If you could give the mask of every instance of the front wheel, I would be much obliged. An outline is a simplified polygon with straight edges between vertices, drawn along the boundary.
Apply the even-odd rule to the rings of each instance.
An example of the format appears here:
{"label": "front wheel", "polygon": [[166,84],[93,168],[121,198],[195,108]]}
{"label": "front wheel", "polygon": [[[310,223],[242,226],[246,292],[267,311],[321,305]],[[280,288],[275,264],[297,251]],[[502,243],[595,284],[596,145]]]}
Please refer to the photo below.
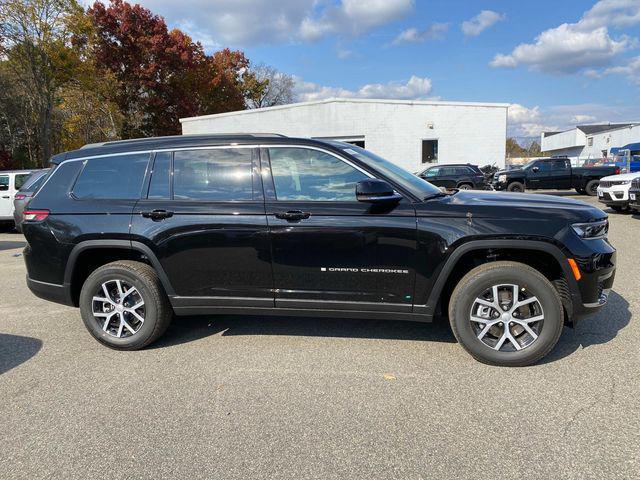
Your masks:
{"label": "front wheel", "polygon": [[454,335],[462,346],[476,359],[484,363],[501,366],[526,366],[537,362],[551,351],[558,341],[564,324],[563,308],[559,295],[551,282],[541,273],[525,264],[515,262],[501,261],[481,265],[468,272],[454,289],[449,305],[449,318]]}
{"label": "front wheel", "polygon": [[171,321],[173,313],[167,297],[153,268],[143,263],[132,261],[117,261],[98,268],[84,282],[80,296],[80,308],[82,317],[88,331],[100,342],[111,348],[122,350],[135,350],[143,348],[156,340],[165,332]]}
{"label": "front wheel", "polygon": [[524,192],[525,188],[523,183],[517,182],[513,182],[508,185],[507,190],[510,192]]}
{"label": "front wheel", "polygon": [[460,184],[457,188],[460,190],[470,190],[472,189],[472,185],[468,184]]}

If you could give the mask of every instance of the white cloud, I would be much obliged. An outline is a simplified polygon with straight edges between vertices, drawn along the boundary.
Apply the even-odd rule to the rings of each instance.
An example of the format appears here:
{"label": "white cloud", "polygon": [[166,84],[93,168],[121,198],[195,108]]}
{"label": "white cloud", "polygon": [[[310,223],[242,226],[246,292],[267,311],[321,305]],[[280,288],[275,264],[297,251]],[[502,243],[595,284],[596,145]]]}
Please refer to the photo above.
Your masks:
{"label": "white cloud", "polygon": [[506,17],[506,15],[490,10],[482,10],[479,14],[469,20],[465,21],[461,24],[461,31],[467,36],[476,36],[500,21],[503,21]]}
{"label": "white cloud", "polygon": [[277,43],[316,40],[328,34],[347,35],[357,35],[401,18],[410,12],[415,0],[340,0],[338,3],[314,0],[138,0],[136,1],[153,12],[164,16],[170,25],[189,26],[187,33],[207,45],[218,45],[243,46],[267,43]]}
{"label": "white cloud", "polygon": [[379,26],[386,24],[401,18],[408,14],[413,7],[413,0],[342,0],[339,5],[327,7],[319,14],[315,11],[309,13],[302,22],[299,29],[299,38],[308,41],[313,41],[329,34],[346,34],[357,35]]}
{"label": "white cloud", "polygon": [[571,119],[569,123],[578,125],[579,124],[583,124],[592,123],[596,121],[596,117],[592,115],[579,114],[575,114]]}
{"label": "white cloud", "polygon": [[382,84],[367,84],[362,86],[356,90],[351,90],[338,87],[323,86],[311,82],[307,82],[298,77],[295,84],[295,94],[298,101],[310,101],[321,100],[331,98],[400,99],[409,100],[424,99],[428,97],[432,90],[432,84],[429,78],[422,78],[417,76],[413,76],[406,82],[390,82]]}
{"label": "white cloud", "polygon": [[618,28],[640,23],[640,2],[636,0],[601,0],[585,13],[577,23],[565,23],[555,28],[549,29],[539,34],[533,43],[520,44],[509,54],[496,54],[490,66],[511,68],[525,64],[534,70],[557,74],[566,74],[608,65],[620,53],[636,45],[636,40],[623,35],[615,40],[610,36],[608,27]]}
{"label": "white cloud", "polygon": [[542,131],[554,130],[558,127],[547,124],[543,121],[539,105],[529,108],[519,104],[510,104],[508,111],[509,136],[520,137],[528,137],[539,136]]}
{"label": "white cloud", "polygon": [[398,45],[408,43],[422,43],[428,40],[443,40],[449,28],[449,23],[433,23],[424,30],[419,30],[414,27],[403,30],[393,41],[391,45]]}
{"label": "white cloud", "polygon": [[585,73],[592,78],[597,78],[610,75],[620,75],[624,76],[632,83],[640,85],[640,56],[628,60],[628,63],[613,67],[606,68],[601,72],[594,71],[592,70]]}

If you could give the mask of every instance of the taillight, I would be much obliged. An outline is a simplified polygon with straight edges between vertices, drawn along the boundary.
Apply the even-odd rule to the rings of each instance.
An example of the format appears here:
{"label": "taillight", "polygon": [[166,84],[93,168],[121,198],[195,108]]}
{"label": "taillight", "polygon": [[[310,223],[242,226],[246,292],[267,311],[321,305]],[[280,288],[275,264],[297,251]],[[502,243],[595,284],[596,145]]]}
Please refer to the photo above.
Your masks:
{"label": "taillight", "polygon": [[621,169],[618,165],[615,169],[615,173],[616,175],[621,173]]}
{"label": "taillight", "polygon": [[16,194],[14,198],[16,200],[23,200],[28,197],[24,194]]}
{"label": "taillight", "polygon": [[23,216],[25,221],[41,221],[45,219],[49,216],[49,210],[24,210]]}

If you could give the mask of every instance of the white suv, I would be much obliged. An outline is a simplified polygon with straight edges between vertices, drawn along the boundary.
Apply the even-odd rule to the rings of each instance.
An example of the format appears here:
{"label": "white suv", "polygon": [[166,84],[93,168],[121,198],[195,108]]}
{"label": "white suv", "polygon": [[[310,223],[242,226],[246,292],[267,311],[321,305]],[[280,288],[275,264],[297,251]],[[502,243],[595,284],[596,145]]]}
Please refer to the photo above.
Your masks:
{"label": "white suv", "polygon": [[634,172],[604,177],[601,179],[597,191],[598,200],[617,212],[629,210],[629,192],[632,180],[636,178],[640,177],[640,172]]}
{"label": "white suv", "polygon": [[9,222],[14,222],[13,212],[14,214],[14,198],[15,194],[22,186],[31,175],[34,172],[30,170],[22,170],[18,171],[0,171],[0,223]]}

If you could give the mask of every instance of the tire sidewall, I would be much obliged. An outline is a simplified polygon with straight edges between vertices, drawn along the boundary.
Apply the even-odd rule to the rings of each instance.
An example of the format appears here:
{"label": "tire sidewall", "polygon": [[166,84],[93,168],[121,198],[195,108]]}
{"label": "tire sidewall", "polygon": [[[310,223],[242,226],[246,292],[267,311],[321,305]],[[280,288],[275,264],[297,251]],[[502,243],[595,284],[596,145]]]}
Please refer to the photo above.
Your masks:
{"label": "tire sidewall", "polygon": [[[79,301],[82,319],[89,332],[99,341],[111,347],[125,349],[132,349],[144,344],[153,336],[158,318],[158,307],[154,300],[153,287],[147,280],[136,275],[127,269],[120,267],[106,267],[96,271],[89,276],[82,287]],[[117,338],[103,331],[97,319],[92,314],[92,299],[100,285],[107,281],[116,279],[123,280],[136,287],[145,303],[145,320],[141,328],[134,335],[124,338]]]}
{"label": "tire sidewall", "polygon": [[[556,343],[562,330],[564,319],[560,300],[558,294],[550,284],[530,271],[507,267],[498,267],[468,278],[458,296],[454,307],[452,323],[455,323],[455,333],[461,343],[473,356],[482,361],[493,364],[517,366],[534,362],[546,354]],[[541,304],[545,318],[538,339],[531,345],[519,351],[511,352],[499,352],[486,345],[478,338],[472,327],[469,317],[474,300],[488,288],[498,284],[516,284],[527,289],[531,293],[537,297]]]}
{"label": "tire sidewall", "polygon": [[520,182],[512,182],[512,183],[508,185],[507,190],[510,192],[519,193],[524,192],[524,185]]}
{"label": "tire sidewall", "polygon": [[589,196],[596,196],[597,194],[597,189],[599,185],[599,181],[597,180],[591,180],[586,184],[585,189],[585,193]]}

